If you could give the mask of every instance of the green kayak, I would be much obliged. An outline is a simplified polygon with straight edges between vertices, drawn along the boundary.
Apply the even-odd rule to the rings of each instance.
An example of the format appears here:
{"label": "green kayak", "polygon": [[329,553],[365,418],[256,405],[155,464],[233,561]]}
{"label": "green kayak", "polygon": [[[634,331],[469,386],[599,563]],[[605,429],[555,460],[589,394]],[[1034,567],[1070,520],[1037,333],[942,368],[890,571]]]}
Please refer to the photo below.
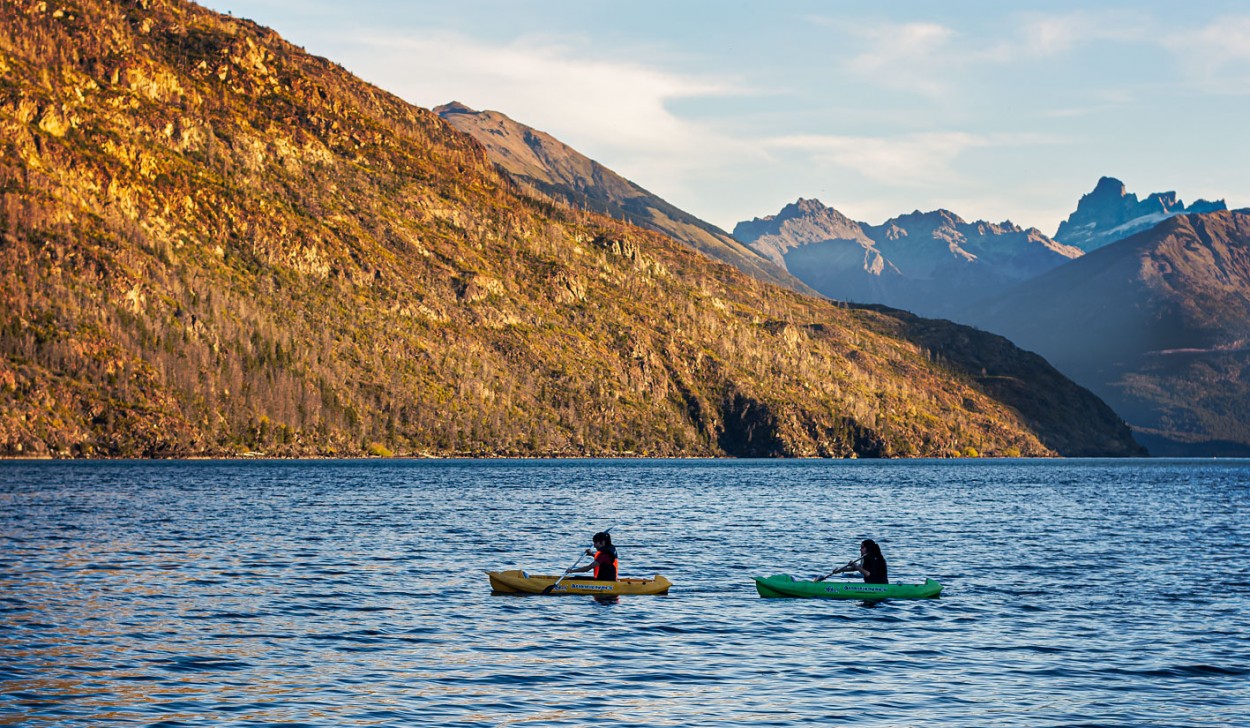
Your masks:
{"label": "green kayak", "polygon": [[873,600],[878,599],[917,599],[938,597],[942,588],[939,582],[927,578],[923,584],[872,584],[848,581],[828,581],[820,582],[795,580],[790,574],[779,574],[767,577],[754,577],[759,596],[767,598],[819,598]]}

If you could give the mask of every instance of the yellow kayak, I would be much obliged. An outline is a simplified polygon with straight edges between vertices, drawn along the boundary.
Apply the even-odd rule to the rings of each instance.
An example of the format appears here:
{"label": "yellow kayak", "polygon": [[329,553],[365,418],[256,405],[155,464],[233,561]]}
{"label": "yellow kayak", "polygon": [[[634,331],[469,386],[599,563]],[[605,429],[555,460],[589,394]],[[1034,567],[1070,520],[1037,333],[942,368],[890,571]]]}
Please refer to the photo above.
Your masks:
{"label": "yellow kayak", "polygon": [[[604,596],[627,595],[658,595],[667,593],[672,583],[663,576],[656,575],[649,578],[622,578],[615,581],[598,581],[588,578],[567,577],[551,591],[550,595],[585,595]],[[542,594],[545,588],[554,584],[561,578],[557,575],[532,575],[520,570],[488,571],[492,592],[496,594]]]}

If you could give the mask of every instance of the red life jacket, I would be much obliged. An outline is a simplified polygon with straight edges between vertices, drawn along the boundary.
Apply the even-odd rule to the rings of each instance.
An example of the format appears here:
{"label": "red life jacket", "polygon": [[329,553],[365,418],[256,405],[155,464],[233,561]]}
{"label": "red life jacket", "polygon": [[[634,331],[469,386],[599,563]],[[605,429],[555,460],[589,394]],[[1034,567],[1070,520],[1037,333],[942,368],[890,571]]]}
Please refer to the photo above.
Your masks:
{"label": "red life jacket", "polygon": [[610,572],[610,574],[603,573],[601,577],[601,572],[606,571],[603,563],[600,559],[604,552],[600,551],[595,554],[594,580],[598,580],[617,581],[619,570],[619,563],[613,551]]}

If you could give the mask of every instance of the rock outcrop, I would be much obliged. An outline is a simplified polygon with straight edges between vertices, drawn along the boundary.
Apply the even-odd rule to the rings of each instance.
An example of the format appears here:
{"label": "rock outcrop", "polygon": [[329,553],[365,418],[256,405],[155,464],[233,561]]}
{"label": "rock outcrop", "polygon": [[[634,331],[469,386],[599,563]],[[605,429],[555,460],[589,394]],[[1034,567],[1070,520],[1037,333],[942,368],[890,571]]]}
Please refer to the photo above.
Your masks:
{"label": "rock outcrop", "polygon": [[1227,210],[1224,200],[1211,201],[1199,200],[1186,207],[1174,191],[1150,194],[1140,201],[1135,193],[1129,193],[1122,181],[1109,177],[1102,177],[1091,192],[1081,197],[1075,210],[1059,227],[1054,237],[1058,241],[1086,252],[1091,251],[1155,226],[1172,216],[1189,213],[1199,214]]}

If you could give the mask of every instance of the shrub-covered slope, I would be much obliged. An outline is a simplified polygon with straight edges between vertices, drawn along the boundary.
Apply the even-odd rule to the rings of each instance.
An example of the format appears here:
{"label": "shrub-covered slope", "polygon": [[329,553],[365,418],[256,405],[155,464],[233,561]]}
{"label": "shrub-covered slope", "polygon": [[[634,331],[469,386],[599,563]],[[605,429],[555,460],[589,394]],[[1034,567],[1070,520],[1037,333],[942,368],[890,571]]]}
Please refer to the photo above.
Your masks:
{"label": "shrub-covered slope", "polygon": [[[0,453],[86,456],[447,454],[852,455],[1051,454],[1065,450],[1043,419],[997,399],[966,367],[939,359],[901,333],[890,312],[852,310],[756,281],[656,233],[524,196],[496,173],[479,145],[435,116],[361,82],[331,62],[302,52],[267,29],[175,0],[45,2],[6,0],[0,14]],[[1034,392],[1082,392],[1054,373],[1020,383]],[[1112,426],[1103,455],[1136,452],[1130,437]]]}

